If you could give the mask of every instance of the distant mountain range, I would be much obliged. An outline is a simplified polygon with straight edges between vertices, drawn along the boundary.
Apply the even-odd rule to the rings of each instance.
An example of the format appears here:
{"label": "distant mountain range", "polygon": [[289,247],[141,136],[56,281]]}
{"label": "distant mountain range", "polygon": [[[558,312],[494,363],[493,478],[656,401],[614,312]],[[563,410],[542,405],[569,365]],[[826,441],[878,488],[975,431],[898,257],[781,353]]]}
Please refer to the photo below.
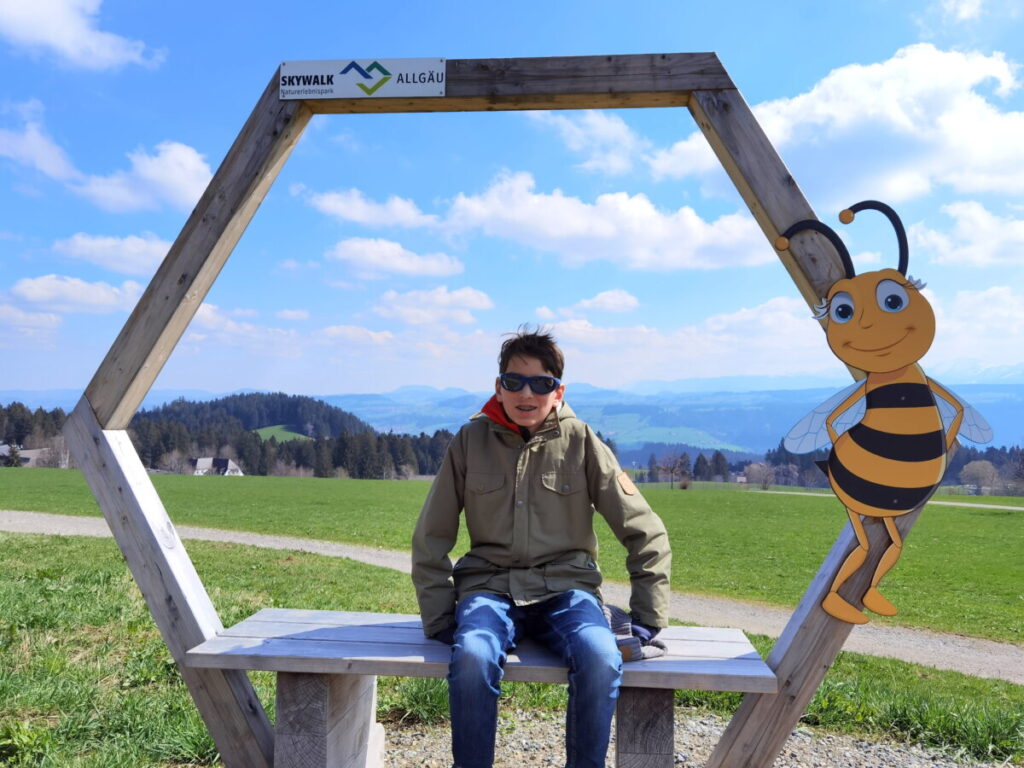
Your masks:
{"label": "distant mountain range", "polygon": [[[808,412],[836,392],[840,386],[754,391],[693,391],[686,382],[651,382],[630,392],[598,388],[581,382],[569,385],[566,398],[578,415],[619,445],[621,461],[646,462],[645,444],[682,446],[681,450],[722,450],[729,455],[760,455],[776,446],[792,426]],[[491,392],[407,385],[388,393],[372,394],[319,395],[313,397],[350,412],[379,431],[428,435],[441,428],[454,431],[482,406]],[[1024,445],[1024,383],[949,385],[962,398],[974,406],[990,423],[995,431],[994,445]],[[0,405],[18,401],[32,408],[72,410],[81,394],[79,390],[0,391]],[[179,397],[200,402],[224,395],[196,390],[159,390],[151,392],[142,406],[152,409]]]}

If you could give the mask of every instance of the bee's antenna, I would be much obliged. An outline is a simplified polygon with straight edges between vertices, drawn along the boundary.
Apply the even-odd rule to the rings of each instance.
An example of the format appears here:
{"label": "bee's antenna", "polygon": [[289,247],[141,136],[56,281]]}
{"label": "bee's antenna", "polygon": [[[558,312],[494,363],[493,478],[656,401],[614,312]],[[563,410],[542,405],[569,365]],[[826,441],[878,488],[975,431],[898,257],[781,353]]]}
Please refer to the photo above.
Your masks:
{"label": "bee's antenna", "polygon": [[899,260],[898,271],[906,277],[909,258],[909,251],[906,233],[900,218],[892,208],[886,204],[872,200],[867,200],[858,203],[841,212],[839,216],[841,223],[848,224],[854,220],[855,214],[862,210],[873,209],[882,212],[890,221],[896,233],[899,251]]}
{"label": "bee's antenna", "polygon": [[843,264],[846,278],[851,279],[856,275],[849,252],[845,245],[834,230],[817,220],[808,219],[799,221],[790,226],[775,242],[776,249],[781,251],[789,248],[789,239],[796,233],[809,229],[819,232],[828,238],[839,254]]}

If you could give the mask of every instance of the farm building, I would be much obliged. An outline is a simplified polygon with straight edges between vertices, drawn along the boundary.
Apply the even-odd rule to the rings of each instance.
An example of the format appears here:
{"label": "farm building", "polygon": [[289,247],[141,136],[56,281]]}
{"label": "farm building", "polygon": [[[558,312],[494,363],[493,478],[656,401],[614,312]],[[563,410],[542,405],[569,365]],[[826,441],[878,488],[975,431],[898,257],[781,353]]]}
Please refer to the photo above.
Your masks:
{"label": "farm building", "polygon": [[240,468],[233,460],[226,458],[207,457],[201,458],[189,459],[193,469],[193,475],[214,475],[243,476],[244,474]]}

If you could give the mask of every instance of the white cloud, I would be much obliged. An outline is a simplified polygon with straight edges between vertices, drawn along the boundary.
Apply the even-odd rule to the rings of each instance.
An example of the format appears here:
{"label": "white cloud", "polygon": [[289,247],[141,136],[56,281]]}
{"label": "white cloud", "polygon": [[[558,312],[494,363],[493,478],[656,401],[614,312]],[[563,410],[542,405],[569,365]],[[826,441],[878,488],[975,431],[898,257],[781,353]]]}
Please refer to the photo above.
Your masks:
{"label": "white cloud", "polygon": [[[792,168],[804,163],[820,167],[820,157],[827,156],[829,166],[844,174],[844,197],[852,200],[870,196],[896,202],[926,194],[939,184],[964,192],[994,192],[1014,195],[1024,192],[1024,112],[1001,109],[986,90],[990,88],[997,99],[1005,99],[1020,86],[1016,76],[1019,65],[998,52],[987,55],[975,52],[941,50],[923,42],[900,49],[891,58],[880,63],[848,65],[835,69],[805,93],[756,105],[752,110],[774,146],[786,150]],[[656,176],[680,177],[707,173],[715,164],[701,133],[696,132],[669,150],[652,153],[649,161]]]}
{"label": "white cloud", "polygon": [[232,316],[247,316],[248,310],[224,311],[214,304],[202,303],[191,323],[188,339],[195,342],[203,342],[211,348],[219,346],[242,348],[259,354],[282,358],[297,358],[302,356],[303,350],[302,337],[295,331],[235,320]]}
{"label": "white cloud", "polygon": [[701,175],[720,169],[720,164],[704,135],[698,131],[677,142],[667,149],[662,149],[651,152],[644,158],[656,180],[666,178],[681,178],[693,175]]}
{"label": "white cloud", "polygon": [[587,159],[578,166],[586,170],[616,175],[631,171],[638,157],[649,148],[650,142],[638,135],[617,115],[595,110],[586,110],[576,113],[568,114],[540,111],[527,113],[528,118],[537,123],[556,129],[569,150],[586,155]]}
{"label": "white cloud", "polygon": [[6,157],[19,163],[33,168],[48,177],[60,181],[68,181],[78,179],[81,175],[62,148],[47,134],[42,124],[43,105],[36,99],[14,105],[5,111],[20,114],[22,125],[17,129],[0,129],[0,157]]}
{"label": "white cloud", "polygon": [[972,20],[976,19],[980,17],[984,0],[941,0],[941,6],[944,16],[948,19],[958,22]]}
{"label": "white cloud", "polygon": [[77,278],[52,274],[41,277],[20,279],[11,289],[12,293],[29,302],[42,305],[52,311],[66,313],[106,314],[121,311],[128,311],[134,307],[142,293],[142,286],[134,281],[126,281],[119,287],[103,282],[90,283]]}
{"label": "white cloud", "polygon": [[338,243],[325,255],[327,259],[349,263],[358,276],[365,278],[379,278],[391,274],[398,274],[420,276],[449,276],[462,273],[464,266],[459,260],[444,253],[436,253],[420,255],[407,250],[397,242],[381,239],[351,238]]}
{"label": "white cloud", "polygon": [[16,47],[31,50],[48,50],[73,67],[95,70],[110,70],[129,64],[156,67],[164,61],[164,51],[148,49],[145,43],[99,29],[97,25],[101,0],[10,0],[0,4],[0,34]]}
{"label": "white cloud", "polygon": [[181,210],[189,210],[194,206],[212,178],[212,171],[203,156],[190,146],[172,141],[164,141],[157,145],[155,154],[149,154],[141,148],[128,154],[132,170],[119,171],[107,176],[91,176],[72,186],[75,190],[103,209],[114,212],[158,209],[164,204],[169,204]]}
{"label": "white cloud", "polygon": [[276,313],[276,317],[283,320],[298,321],[309,320],[310,314],[308,310],[300,309],[285,310],[281,310]]}
{"label": "white cloud", "polygon": [[[779,297],[759,305],[709,317],[699,323],[671,330],[662,330],[647,325],[601,326],[582,318],[572,318],[554,324],[553,329],[571,363],[571,380],[597,382],[607,386],[622,386],[639,378],[654,379],[702,378],[733,375],[788,376],[796,374],[819,375],[843,369],[829,349],[819,325],[811,319],[811,312],[803,301],[797,298]],[[614,365],[609,365],[609,350],[614,350]]]}
{"label": "white cloud", "polygon": [[639,302],[636,297],[621,289],[611,289],[600,293],[589,299],[582,300],[575,305],[576,309],[585,311],[590,310],[604,312],[624,313],[633,311],[639,307]]}
{"label": "white cloud", "polygon": [[958,201],[942,207],[942,212],[953,219],[953,228],[947,233],[929,229],[922,224],[915,224],[908,229],[908,236],[915,248],[928,255],[937,263],[982,266],[1024,264],[1024,219],[1000,217],[987,210],[981,203],[974,201]]}
{"label": "white cloud", "polygon": [[69,238],[55,241],[53,247],[55,251],[65,256],[86,261],[119,273],[138,275],[151,275],[162,261],[172,244],[164,240],[147,231],[140,236],[131,235],[126,237],[98,236],[79,232]]}
{"label": "white cloud", "polygon": [[751,216],[745,213],[725,215],[710,223],[704,221],[690,206],[663,213],[643,194],[612,193],[600,195],[593,204],[557,191],[538,194],[532,174],[522,172],[502,175],[480,195],[458,195],[452,205],[447,226],[454,231],[478,229],[489,235],[502,237],[542,250],[559,254],[564,263],[575,267],[594,260],[612,261],[627,268],[643,270],[712,269],[771,263],[777,258]]}
{"label": "white cloud", "polygon": [[59,315],[51,313],[28,312],[12,305],[0,303],[0,349],[22,346],[27,346],[33,349],[52,348],[62,321]]}
{"label": "white cloud", "polygon": [[340,341],[364,344],[383,345],[394,339],[394,335],[388,331],[375,332],[363,327],[348,325],[335,325],[323,328],[317,335],[320,339],[327,341]]}
{"label": "white cloud", "polygon": [[1024,315],[1024,297],[1012,287],[1003,285],[977,291],[959,291],[949,303],[940,301],[926,289],[926,294],[936,313],[936,338],[932,348],[922,363],[926,372],[947,381],[982,373],[987,369],[1024,365],[1024,324],[1019,321]]}
{"label": "white cloud", "polygon": [[401,319],[405,323],[414,325],[454,323],[469,324],[477,322],[471,311],[491,309],[495,305],[485,293],[469,287],[464,287],[450,292],[446,286],[440,286],[431,290],[417,290],[401,293],[391,290],[383,294],[374,309],[376,313],[384,317]]}
{"label": "white cloud", "polygon": [[597,294],[591,298],[582,300],[571,306],[561,307],[556,312],[545,306],[537,308],[536,312],[539,319],[547,321],[561,318],[580,317],[589,312],[610,313],[625,313],[633,311],[640,306],[639,302],[636,297],[622,289],[611,289]]}
{"label": "white cloud", "polygon": [[[385,203],[379,203],[369,200],[359,189],[350,189],[345,191],[309,194],[307,200],[315,209],[323,213],[343,220],[376,227],[394,226],[409,227],[419,227],[430,226],[436,223],[437,216],[422,213],[415,203],[407,199],[391,196]],[[301,193],[305,188],[299,188],[292,193]]]}
{"label": "white cloud", "polygon": [[16,329],[28,331],[42,331],[56,329],[63,321],[59,315],[51,313],[41,313],[27,312],[8,304],[0,304],[0,327],[12,327]]}

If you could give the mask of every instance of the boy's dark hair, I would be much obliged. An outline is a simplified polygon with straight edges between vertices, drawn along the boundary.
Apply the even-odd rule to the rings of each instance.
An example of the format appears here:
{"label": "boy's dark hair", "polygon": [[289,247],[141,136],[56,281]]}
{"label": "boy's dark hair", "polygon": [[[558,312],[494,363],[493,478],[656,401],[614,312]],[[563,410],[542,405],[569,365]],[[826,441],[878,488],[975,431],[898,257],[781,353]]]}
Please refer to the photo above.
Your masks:
{"label": "boy's dark hair", "polygon": [[531,331],[528,325],[523,325],[513,334],[503,342],[498,359],[499,363],[499,373],[505,373],[511,360],[515,357],[532,357],[538,359],[546,370],[558,378],[562,377],[564,366],[564,356],[551,334],[539,326],[535,331]]}

